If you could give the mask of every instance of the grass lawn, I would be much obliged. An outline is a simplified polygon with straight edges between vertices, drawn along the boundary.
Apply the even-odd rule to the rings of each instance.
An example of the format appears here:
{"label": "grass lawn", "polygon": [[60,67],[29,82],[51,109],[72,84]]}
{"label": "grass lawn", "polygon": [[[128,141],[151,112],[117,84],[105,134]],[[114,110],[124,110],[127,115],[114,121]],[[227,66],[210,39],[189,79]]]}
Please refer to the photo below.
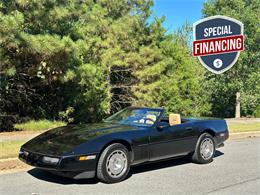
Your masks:
{"label": "grass lawn", "polygon": [[2,159],[16,157],[18,156],[18,153],[22,144],[26,142],[27,141],[1,141],[0,144],[0,159]]}
{"label": "grass lawn", "polygon": [[253,122],[249,121],[251,122],[246,122],[245,120],[245,122],[229,121],[227,119],[228,129],[229,127],[229,132],[233,133],[244,132],[256,131],[260,131],[260,122],[256,121]]}
{"label": "grass lawn", "polygon": [[24,131],[43,131],[48,129],[57,127],[66,125],[66,123],[61,121],[50,121],[45,119],[43,120],[33,120],[23,123],[19,124],[15,124],[14,127],[19,130]]}
{"label": "grass lawn", "polygon": [[[18,155],[19,150],[21,146],[21,145],[28,141],[28,138],[24,138],[24,132],[28,131],[41,132],[45,131],[45,130],[57,127],[66,125],[67,124],[61,121],[50,121],[45,119],[43,120],[37,120],[39,121],[33,120],[19,124],[15,124],[15,128],[21,131],[17,132],[13,132],[9,134],[10,138],[13,138],[10,140],[6,139],[8,140],[2,139],[1,141],[1,136],[4,136],[4,132],[0,137],[0,159],[10,158],[19,156]],[[13,136],[17,137],[15,138],[11,137]]]}

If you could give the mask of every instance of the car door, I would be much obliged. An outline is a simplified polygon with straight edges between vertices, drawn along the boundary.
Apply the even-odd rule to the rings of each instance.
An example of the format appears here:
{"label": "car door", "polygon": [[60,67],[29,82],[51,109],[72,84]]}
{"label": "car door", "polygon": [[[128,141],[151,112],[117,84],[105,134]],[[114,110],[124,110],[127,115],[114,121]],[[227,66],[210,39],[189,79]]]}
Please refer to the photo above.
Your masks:
{"label": "car door", "polygon": [[165,127],[159,130],[159,129],[155,127],[151,131],[149,139],[150,143],[149,144],[149,157],[150,161],[152,161],[171,157],[188,154],[190,152],[194,150],[196,143],[197,140],[196,131],[197,130],[192,127],[192,122],[188,123],[185,123],[177,125]]}

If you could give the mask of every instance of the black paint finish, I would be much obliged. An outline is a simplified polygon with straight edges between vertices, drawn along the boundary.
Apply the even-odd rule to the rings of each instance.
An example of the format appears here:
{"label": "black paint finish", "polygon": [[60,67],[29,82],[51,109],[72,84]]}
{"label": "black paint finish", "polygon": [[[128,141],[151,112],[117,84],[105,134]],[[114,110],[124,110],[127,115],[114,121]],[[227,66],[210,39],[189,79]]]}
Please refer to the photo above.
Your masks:
{"label": "black paint finish", "polygon": [[[164,124],[167,124],[167,118],[163,118],[163,109],[158,109],[161,113],[158,119],[153,125],[148,127],[142,126],[126,125],[103,122],[94,124],[74,125],[70,125],[53,129],[42,134],[34,138],[23,145],[19,154],[19,158],[23,161],[33,166],[55,172],[65,176],[76,178],[86,178],[86,175],[94,176],[96,166],[99,156],[106,146],[112,143],[122,143],[128,148],[132,157],[131,165],[148,162],[188,154],[194,151],[197,140],[200,135],[206,131],[213,135],[217,146],[222,144],[228,137],[228,130],[225,120],[197,119],[182,119],[182,124],[171,126],[167,125],[161,129],[158,128],[160,121],[164,121]],[[60,159],[58,165],[50,165],[42,162],[43,156],[56,157]],[[96,155],[95,159],[79,161],[79,157],[83,155]],[[25,156],[24,151],[30,154]]]}

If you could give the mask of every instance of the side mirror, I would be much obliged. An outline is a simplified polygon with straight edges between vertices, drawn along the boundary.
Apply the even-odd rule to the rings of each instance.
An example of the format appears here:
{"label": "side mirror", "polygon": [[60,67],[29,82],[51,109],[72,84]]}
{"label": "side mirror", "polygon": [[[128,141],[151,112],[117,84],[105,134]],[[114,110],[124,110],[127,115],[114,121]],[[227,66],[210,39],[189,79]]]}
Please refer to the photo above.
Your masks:
{"label": "side mirror", "polygon": [[159,122],[157,126],[158,131],[162,131],[164,128],[169,127],[169,124],[166,122]]}

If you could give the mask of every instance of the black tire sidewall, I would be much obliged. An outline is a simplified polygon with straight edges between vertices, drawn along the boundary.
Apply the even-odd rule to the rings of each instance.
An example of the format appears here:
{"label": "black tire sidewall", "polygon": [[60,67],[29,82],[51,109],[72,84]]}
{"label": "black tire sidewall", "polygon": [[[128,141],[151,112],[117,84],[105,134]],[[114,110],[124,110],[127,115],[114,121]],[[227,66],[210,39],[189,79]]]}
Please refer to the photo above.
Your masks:
{"label": "black tire sidewall", "polygon": [[[98,159],[101,160],[102,160],[101,169],[102,174],[104,181],[104,182],[109,183],[114,183],[119,182],[125,179],[127,176],[129,172],[130,166],[130,157],[129,152],[125,146],[121,144],[117,143],[116,143],[109,146],[103,151],[102,155],[104,155],[102,159]],[[107,159],[112,152],[116,150],[120,150],[124,152],[127,158],[127,169],[125,173],[121,176],[119,178],[115,178],[111,177],[107,171],[106,166]]]}
{"label": "black tire sidewall", "polygon": [[[213,138],[210,134],[206,133],[203,133],[200,137],[198,141],[198,146],[197,144],[196,151],[197,159],[198,163],[205,164],[212,162],[215,155],[215,151],[216,147],[215,146],[215,142]],[[213,144],[213,153],[210,159],[207,160],[203,159],[202,155],[201,154],[200,149],[202,142],[207,138],[208,138],[212,140]]]}

